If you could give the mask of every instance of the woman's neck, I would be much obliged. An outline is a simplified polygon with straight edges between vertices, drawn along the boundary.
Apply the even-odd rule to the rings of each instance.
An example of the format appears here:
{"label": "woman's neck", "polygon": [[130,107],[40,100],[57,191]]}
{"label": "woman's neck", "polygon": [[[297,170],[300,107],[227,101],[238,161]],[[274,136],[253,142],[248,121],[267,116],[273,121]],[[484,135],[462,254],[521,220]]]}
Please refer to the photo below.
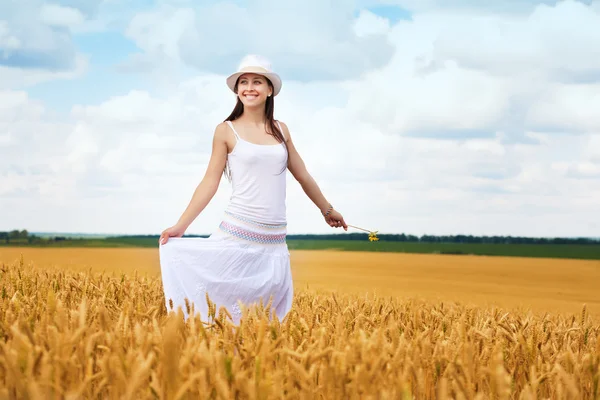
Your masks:
{"label": "woman's neck", "polygon": [[266,118],[263,106],[260,108],[256,108],[248,109],[250,108],[245,108],[242,114],[239,119],[246,123],[255,125],[259,126],[260,125],[264,125],[266,122]]}

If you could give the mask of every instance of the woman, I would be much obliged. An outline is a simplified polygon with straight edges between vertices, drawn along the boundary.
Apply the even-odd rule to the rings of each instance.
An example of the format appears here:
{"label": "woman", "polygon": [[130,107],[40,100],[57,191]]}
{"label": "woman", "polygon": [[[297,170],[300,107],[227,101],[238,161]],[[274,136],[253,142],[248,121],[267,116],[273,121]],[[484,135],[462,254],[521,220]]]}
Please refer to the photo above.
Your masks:
{"label": "woman", "polygon": [[[161,271],[167,309],[181,307],[187,318],[186,297],[203,320],[208,320],[206,293],[217,308],[224,306],[237,324],[241,316],[240,303],[247,306],[258,303],[262,299],[265,305],[272,296],[272,306],[280,320],[285,317],[292,305],[293,289],[289,254],[286,242],[286,170],[290,171],[308,196],[320,210],[329,226],[348,228],[341,214],[330,205],[307,170],[303,161],[295,148],[288,127],[283,123],[273,119],[274,99],[282,87],[281,78],[270,69],[268,61],[261,57],[252,55],[244,58],[237,72],[226,78],[227,86],[238,96],[235,108],[225,121],[217,126],[214,134],[211,157],[204,177],[196,189],[188,206],[176,224],[162,232],[159,241]],[[232,195],[219,228],[208,238],[181,238],[187,228],[212,199],[216,192],[223,173],[229,178],[232,184]]]}

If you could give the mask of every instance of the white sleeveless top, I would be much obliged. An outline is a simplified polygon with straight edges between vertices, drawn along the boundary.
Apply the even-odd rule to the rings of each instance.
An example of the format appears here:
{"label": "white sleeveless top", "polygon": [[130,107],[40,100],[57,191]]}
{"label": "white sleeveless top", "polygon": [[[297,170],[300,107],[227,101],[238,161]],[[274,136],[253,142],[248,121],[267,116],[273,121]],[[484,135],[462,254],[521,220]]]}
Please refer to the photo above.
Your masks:
{"label": "white sleeveless top", "polygon": [[[284,143],[269,145],[261,145],[252,143],[242,139],[233,126],[232,121],[226,121],[236,137],[236,144],[227,158],[228,167],[231,174],[232,188],[232,194],[226,211],[264,224],[286,224],[286,197],[287,153]],[[279,128],[283,134],[281,126],[277,120]]]}

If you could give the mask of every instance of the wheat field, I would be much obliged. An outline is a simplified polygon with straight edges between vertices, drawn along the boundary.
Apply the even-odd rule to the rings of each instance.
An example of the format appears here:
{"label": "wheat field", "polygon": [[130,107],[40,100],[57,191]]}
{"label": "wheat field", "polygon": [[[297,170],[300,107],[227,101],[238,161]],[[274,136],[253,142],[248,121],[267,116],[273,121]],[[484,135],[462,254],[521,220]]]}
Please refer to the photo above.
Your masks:
{"label": "wheat field", "polygon": [[[94,265],[80,263],[75,257],[54,261],[49,252],[45,262],[22,258],[13,261],[4,251],[0,256],[2,289],[0,295],[0,398],[59,399],[98,398],[107,399],[196,399],[200,398],[383,399],[546,399],[600,399],[600,324],[581,303],[576,313],[512,311],[492,305],[478,305],[421,298],[404,298],[362,293],[356,288],[345,291],[333,286],[346,284],[348,278],[336,280],[330,289],[298,286],[292,311],[282,322],[269,313],[268,303],[247,309],[242,324],[234,327],[223,310],[215,310],[208,326],[195,319],[183,320],[182,314],[165,310],[160,278],[150,265],[147,270],[103,268],[101,259],[86,258]],[[316,254],[294,253],[297,279],[309,282],[311,271],[301,267]],[[344,255],[317,252],[333,277]],[[383,263],[373,254],[368,275],[379,274]],[[432,274],[436,267],[422,260],[420,268]],[[348,277],[357,268],[345,259]],[[475,278],[464,274],[465,282]]]}

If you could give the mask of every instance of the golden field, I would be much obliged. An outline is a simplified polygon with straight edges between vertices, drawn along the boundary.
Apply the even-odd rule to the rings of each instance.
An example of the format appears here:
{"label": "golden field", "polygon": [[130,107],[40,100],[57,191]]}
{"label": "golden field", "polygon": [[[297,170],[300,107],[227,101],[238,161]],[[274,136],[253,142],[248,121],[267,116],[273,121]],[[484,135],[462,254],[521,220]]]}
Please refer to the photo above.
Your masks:
{"label": "golden field", "polygon": [[296,294],[294,308],[283,322],[271,317],[267,307],[252,308],[240,326],[232,326],[224,314],[216,310],[212,324],[204,327],[197,318],[184,322],[180,314],[168,314],[163,303],[157,249],[76,249],[0,248],[1,275],[0,312],[0,398],[135,398],[184,399],[191,398],[329,398],[600,399],[600,325],[598,321],[600,263],[590,261],[311,251],[292,252],[292,260]]}

